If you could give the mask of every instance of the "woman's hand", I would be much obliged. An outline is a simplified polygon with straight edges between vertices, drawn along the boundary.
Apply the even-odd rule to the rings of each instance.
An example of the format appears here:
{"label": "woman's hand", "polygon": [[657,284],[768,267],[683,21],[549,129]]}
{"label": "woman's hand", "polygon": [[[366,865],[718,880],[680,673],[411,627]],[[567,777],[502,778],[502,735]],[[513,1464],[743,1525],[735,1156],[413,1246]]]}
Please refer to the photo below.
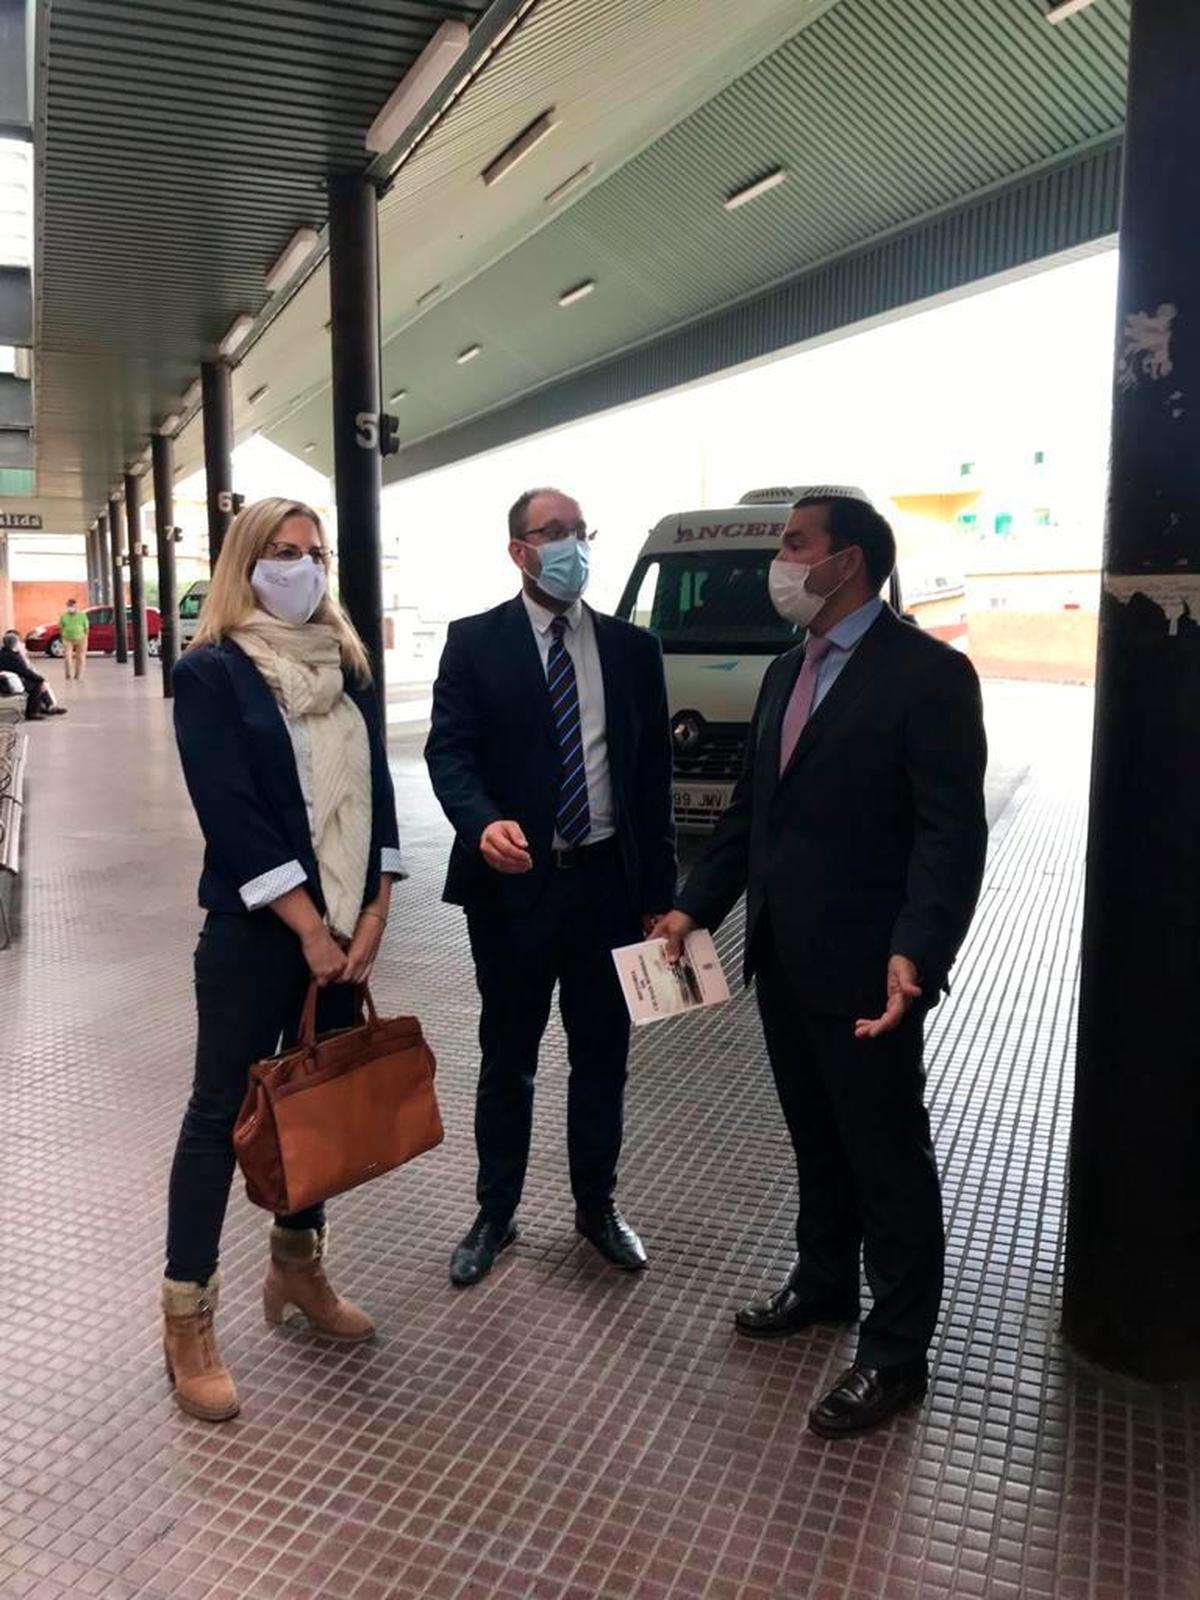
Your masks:
{"label": "woman's hand", "polygon": [[387,922],[376,913],[365,910],[360,915],[345,960],[345,964],[340,981],[345,983],[364,984],[368,981],[379,951]]}
{"label": "woman's hand", "polygon": [[307,931],[301,938],[302,950],[311,975],[321,989],[338,981],[345,981],[345,972],[348,962],[347,954],[336,941],[324,923],[320,923]]}

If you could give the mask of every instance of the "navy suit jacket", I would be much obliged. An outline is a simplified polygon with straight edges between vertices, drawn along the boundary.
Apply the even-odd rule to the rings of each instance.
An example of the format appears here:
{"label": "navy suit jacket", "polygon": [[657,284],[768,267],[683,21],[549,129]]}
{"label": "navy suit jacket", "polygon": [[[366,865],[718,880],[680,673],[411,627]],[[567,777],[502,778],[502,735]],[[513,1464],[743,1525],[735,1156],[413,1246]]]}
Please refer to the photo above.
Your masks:
{"label": "navy suit jacket", "polygon": [[[550,874],[561,765],[545,671],[524,603],[520,596],[488,612],[455,622],[450,627],[434,691],[432,725],[425,752],[434,790],[456,832],[444,899],[472,910],[494,906],[520,912],[534,907]],[[618,838],[632,905],[641,913],[659,912],[673,904],[677,872],[671,786],[672,755],[666,690],[660,646],[651,634],[591,610],[604,682],[608,752]],[[486,866],[478,849],[484,829],[497,820],[517,820],[530,843],[534,870],[524,875],[503,875]]]}
{"label": "navy suit jacket", "polygon": [[[216,912],[246,912],[242,889],[278,869],[297,862],[305,873],[305,885],[322,915],[325,904],[291,738],[275,696],[250,658],[235,643],[193,647],[178,661],[173,674],[175,731],[186,781],[206,843],[199,893],[201,907]],[[372,836],[364,905],[378,894],[383,849],[399,849],[394,797],[375,693],[347,682],[347,691],[362,713],[368,732],[371,758]]]}
{"label": "navy suit jacket", "polygon": [[751,977],[762,952],[759,929],[767,925],[797,998],[814,1010],[853,1017],[877,1014],[884,1007],[888,956],[902,953],[916,964],[928,1001],[936,1001],[971,921],[982,880],[987,843],[984,785],[986,746],[979,683],[969,659],[885,609],[863,638],[805,727],[786,771],[780,772],[782,722],[804,659],[802,647],[777,658],[765,677],[749,738],[744,769],[728,807],[677,904],[703,926],[716,929],[747,891],[746,978]]}

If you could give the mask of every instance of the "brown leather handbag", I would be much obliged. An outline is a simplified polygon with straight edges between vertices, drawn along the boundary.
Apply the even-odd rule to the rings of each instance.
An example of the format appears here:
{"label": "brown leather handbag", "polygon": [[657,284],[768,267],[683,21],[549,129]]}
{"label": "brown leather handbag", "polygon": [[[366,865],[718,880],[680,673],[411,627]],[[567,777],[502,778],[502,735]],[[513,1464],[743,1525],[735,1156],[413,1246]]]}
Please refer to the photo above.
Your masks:
{"label": "brown leather handbag", "polygon": [[379,1019],[368,989],[364,988],[367,1022],[316,1037],[317,985],[312,983],[307,994],[297,1046],[251,1067],[249,1090],[234,1129],[233,1143],[251,1201],[277,1215],[289,1215],[376,1178],[442,1143],[444,1133],[434,1088],[435,1060],[416,1017]]}

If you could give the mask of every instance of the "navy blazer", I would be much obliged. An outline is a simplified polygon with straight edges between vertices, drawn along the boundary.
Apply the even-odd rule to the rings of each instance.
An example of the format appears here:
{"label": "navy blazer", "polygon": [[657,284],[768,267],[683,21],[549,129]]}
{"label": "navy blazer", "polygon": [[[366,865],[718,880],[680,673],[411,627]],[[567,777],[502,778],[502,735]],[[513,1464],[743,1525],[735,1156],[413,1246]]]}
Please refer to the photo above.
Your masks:
{"label": "navy blazer", "polygon": [[[291,737],[275,696],[252,660],[233,642],[194,647],[179,659],[173,674],[175,731],[186,782],[206,843],[199,893],[200,906],[214,912],[246,912],[296,887],[306,886],[322,916],[325,904]],[[347,682],[347,691],[361,712],[367,727],[371,754],[372,836],[364,904],[376,898],[383,869],[401,877],[394,797],[375,693]]]}
{"label": "navy blazer", "polygon": [[[432,726],[425,753],[435,793],[456,832],[444,899],[472,910],[492,905],[519,912],[535,906],[550,873],[561,766],[545,670],[526,608],[520,596],[492,610],[451,624],[434,689]],[[605,690],[607,744],[618,840],[632,904],[639,913],[661,912],[673,903],[677,871],[671,785],[672,750],[661,648],[653,635],[591,610]],[[529,841],[534,870],[522,875],[500,874],[487,866],[478,849],[484,829],[497,820],[517,820]]]}
{"label": "navy blazer", "polygon": [[884,1008],[888,956],[902,953],[915,963],[928,999],[935,1002],[968,929],[982,882],[987,843],[985,796],[986,741],[978,679],[968,658],[884,608],[805,727],[786,771],[780,772],[782,723],[805,656],[801,647],[775,659],[765,676],[739,782],[711,841],[693,869],[677,904],[701,925],[715,930],[748,890],[745,974],[751,977],[762,953],[758,930],[766,924],[800,1002],[816,1010],[848,1016],[874,1015]]}

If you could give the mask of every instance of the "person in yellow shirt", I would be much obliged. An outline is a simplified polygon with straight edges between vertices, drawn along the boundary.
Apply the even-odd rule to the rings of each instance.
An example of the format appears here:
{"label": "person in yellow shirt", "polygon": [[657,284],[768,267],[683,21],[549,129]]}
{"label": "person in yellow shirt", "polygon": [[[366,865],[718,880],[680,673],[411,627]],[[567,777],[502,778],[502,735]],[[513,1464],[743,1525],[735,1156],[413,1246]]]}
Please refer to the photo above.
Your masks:
{"label": "person in yellow shirt", "polygon": [[60,618],[60,629],[65,651],[66,676],[68,680],[82,678],[86,661],[89,627],[89,619],[86,611],[80,610],[75,599],[70,597],[67,602],[67,608]]}

